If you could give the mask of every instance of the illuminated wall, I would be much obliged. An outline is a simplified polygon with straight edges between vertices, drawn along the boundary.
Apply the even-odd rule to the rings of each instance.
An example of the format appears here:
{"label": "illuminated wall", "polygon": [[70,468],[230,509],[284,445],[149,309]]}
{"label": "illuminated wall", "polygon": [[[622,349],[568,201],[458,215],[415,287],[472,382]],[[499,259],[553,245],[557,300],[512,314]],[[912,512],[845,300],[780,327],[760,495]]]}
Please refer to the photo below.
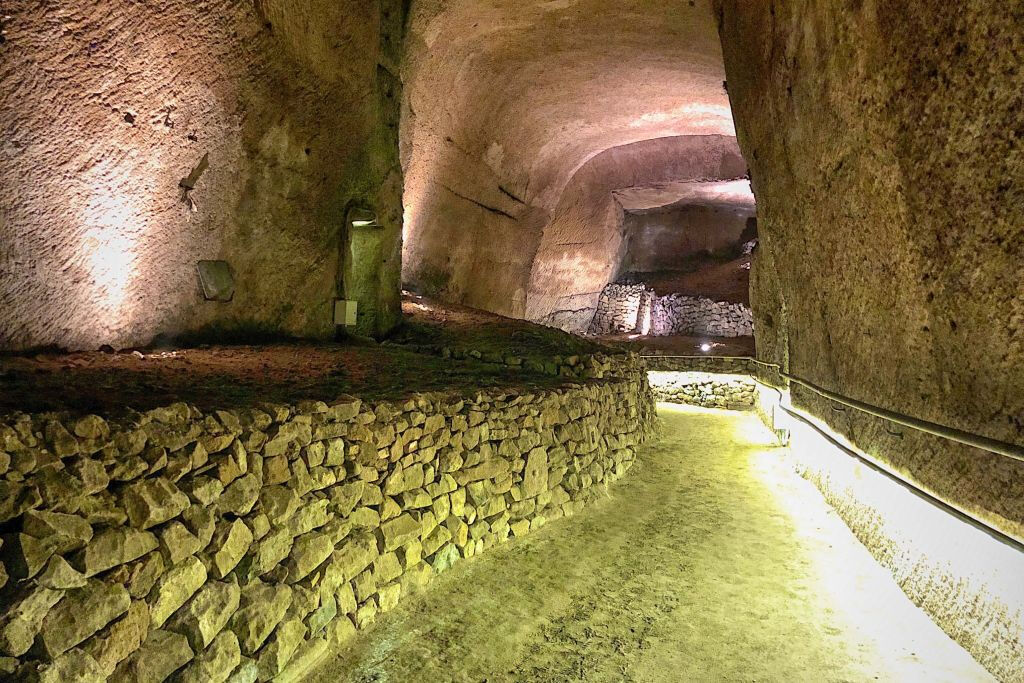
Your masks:
{"label": "illuminated wall", "polygon": [[[740,145],[750,166],[757,204],[759,239],[751,274],[758,354],[819,385],[875,405],[1008,442],[1024,443],[1024,372],[1024,294],[1019,275],[1024,249],[1024,198],[1018,179],[1024,177],[1020,115],[1024,70],[1020,69],[1022,9],[1020,3],[962,2],[811,2],[769,3],[717,0],[730,97]],[[795,392],[794,399],[926,491],[1020,539],[1024,539],[1024,463],[914,433],[891,433],[871,418],[835,410],[805,393]]]}
{"label": "illuminated wall", "polygon": [[[377,65],[400,60],[402,4],[397,0],[232,3],[221,0],[136,2],[103,0],[92,2],[18,4],[5,6],[0,62],[0,157],[3,161],[0,208],[0,350],[52,345],[74,348],[144,344],[160,333],[173,336],[206,328],[214,334],[233,329],[322,337],[332,335],[331,305],[337,283],[339,242],[346,202],[356,198],[375,205],[391,237],[388,301],[378,302],[384,320],[397,314],[401,176],[397,166],[397,119],[400,90]],[[235,275],[236,293],[231,303],[205,302],[200,294],[195,262],[202,259],[227,259]]]}

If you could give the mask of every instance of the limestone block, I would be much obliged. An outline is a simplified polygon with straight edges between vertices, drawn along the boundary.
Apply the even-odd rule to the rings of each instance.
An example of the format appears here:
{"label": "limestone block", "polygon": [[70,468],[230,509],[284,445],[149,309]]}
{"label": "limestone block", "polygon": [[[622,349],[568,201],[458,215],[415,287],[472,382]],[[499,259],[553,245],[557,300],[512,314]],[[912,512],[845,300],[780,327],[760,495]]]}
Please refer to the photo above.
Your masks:
{"label": "limestone block", "polygon": [[183,523],[175,520],[165,525],[158,530],[159,544],[159,549],[168,565],[174,565],[199,551],[202,545],[199,539],[187,529]]}
{"label": "limestone block", "polygon": [[226,488],[218,501],[218,506],[222,512],[238,515],[248,514],[256,502],[261,486],[259,479],[250,473],[242,476],[235,480]]}
{"label": "limestone block", "polygon": [[161,628],[170,616],[183,605],[203,586],[207,578],[207,572],[205,566],[194,556],[185,560],[180,564],[169,569],[156,583],[151,593],[151,626],[155,629]]}
{"label": "limestone block", "polygon": [[323,526],[333,519],[333,515],[329,510],[329,500],[321,499],[303,505],[288,522],[288,527],[293,535],[301,535]]}
{"label": "limestone block", "polygon": [[326,492],[329,500],[331,509],[338,514],[343,515],[348,515],[353,511],[360,500],[365,482],[358,480],[330,487]]}
{"label": "limestone block", "polygon": [[339,545],[331,557],[331,562],[338,566],[346,580],[351,580],[373,562],[379,553],[376,539],[370,534],[366,532],[354,532]]}
{"label": "limestone block", "polygon": [[0,479],[0,523],[5,522],[18,516],[25,512],[42,504],[42,499],[37,487]]}
{"label": "limestone block", "polygon": [[183,485],[183,489],[193,503],[208,506],[212,505],[218,500],[224,489],[223,485],[218,479],[205,475],[198,475],[193,477]]}
{"label": "limestone block", "polygon": [[111,683],[161,683],[193,659],[193,653],[185,637],[179,634],[162,630],[152,630],[143,645],[119,665],[110,679]]}
{"label": "limestone block", "polygon": [[262,681],[268,681],[282,672],[305,638],[306,632],[306,626],[298,619],[287,619],[276,630],[268,643],[257,653],[256,658],[259,674],[257,680]]}
{"label": "limestone block", "polygon": [[64,590],[84,587],[86,583],[85,576],[71,567],[63,557],[56,555],[51,557],[42,573],[36,578],[36,582],[41,586],[55,590]]}
{"label": "limestone block", "polygon": [[[197,654],[195,658],[175,676],[174,683],[222,683],[228,680],[241,661],[241,653],[237,636],[229,630],[220,632],[207,649]],[[252,669],[253,677],[250,681],[255,680],[256,671],[254,662]]]}
{"label": "limestone block", "polygon": [[186,636],[193,651],[200,652],[209,646],[226,625],[239,606],[240,600],[240,590],[237,584],[232,582],[209,581],[181,608],[167,621],[165,628]]}
{"label": "limestone block", "polygon": [[222,579],[228,575],[245,555],[253,542],[253,534],[242,520],[237,519],[229,522],[225,520],[219,524],[211,543],[212,557],[211,572],[215,578]]}
{"label": "limestone block", "polygon": [[259,494],[260,510],[267,515],[272,524],[279,525],[287,521],[300,507],[300,498],[292,489],[279,485],[268,485],[263,487]]}
{"label": "limestone block", "polygon": [[44,618],[37,640],[42,651],[50,658],[54,658],[81,643],[128,610],[131,602],[127,589],[118,584],[110,584],[91,578],[84,587],[68,591],[66,595]]}
{"label": "limestone block", "polygon": [[139,599],[146,597],[159,578],[165,573],[166,565],[161,552],[150,552],[138,560],[121,565],[114,571],[106,577],[107,581],[120,583],[125,586],[132,598]]}
{"label": "limestone block", "polygon": [[190,504],[188,497],[179,490],[173,483],[162,477],[153,478],[129,484],[122,493],[122,503],[127,513],[130,524],[138,529],[145,529],[169,520],[181,514]]}
{"label": "limestone block", "polygon": [[252,576],[260,576],[272,570],[288,557],[293,545],[294,537],[287,527],[274,529],[255,545],[250,570]]}
{"label": "limestone block", "polygon": [[299,537],[294,541],[287,563],[288,571],[288,582],[294,583],[304,578],[326,560],[334,552],[334,543],[329,534],[321,532],[311,532]]}
{"label": "limestone block", "polygon": [[401,594],[401,584],[396,582],[384,586],[379,589],[377,598],[379,611],[383,613],[391,610],[398,604]]}
{"label": "limestone block", "polygon": [[82,650],[95,659],[106,677],[112,675],[117,665],[141,647],[148,635],[150,623],[149,607],[144,601],[134,600],[125,614],[84,643]]}
{"label": "limestone block", "polygon": [[342,615],[354,615],[358,608],[358,604],[356,600],[354,591],[351,583],[347,581],[339,586],[335,594],[335,599],[337,606],[338,613]]}
{"label": "limestone block", "polygon": [[134,560],[157,548],[158,544],[156,536],[150,532],[133,529],[117,528],[98,533],[87,546],[71,557],[70,563],[77,570],[90,577],[100,572]]}
{"label": "limestone block", "polygon": [[372,597],[364,604],[359,607],[355,615],[355,624],[358,629],[363,630],[370,627],[375,622],[378,609],[375,601]]}
{"label": "limestone block", "polygon": [[548,455],[546,449],[539,447],[531,450],[528,455],[523,477],[522,490],[525,497],[532,498],[548,488]]}
{"label": "limestone block", "polygon": [[258,676],[258,669],[256,661],[242,655],[239,664],[227,679],[226,683],[255,683]]}
{"label": "limestone block", "polygon": [[65,683],[69,682],[80,683],[102,683],[106,682],[107,675],[93,657],[79,649],[73,649],[56,658],[53,662],[40,668],[37,679],[38,683]]}
{"label": "limestone block", "polygon": [[381,526],[380,514],[372,508],[368,507],[358,507],[348,516],[348,520],[353,526],[368,529],[374,529]]}
{"label": "limestone block", "polygon": [[47,614],[65,595],[65,591],[39,587],[26,587],[6,600],[0,620],[0,652],[8,656],[19,657],[28,651],[40,629]]}
{"label": "limestone block", "polygon": [[457,547],[453,544],[449,543],[436,552],[430,561],[430,565],[435,573],[441,573],[445,571],[455,564],[461,557]]}
{"label": "limestone block", "polygon": [[230,628],[238,638],[242,654],[250,655],[257,651],[284,617],[292,601],[292,589],[286,585],[271,585],[257,581],[243,588],[240,598],[240,606],[230,621]]}

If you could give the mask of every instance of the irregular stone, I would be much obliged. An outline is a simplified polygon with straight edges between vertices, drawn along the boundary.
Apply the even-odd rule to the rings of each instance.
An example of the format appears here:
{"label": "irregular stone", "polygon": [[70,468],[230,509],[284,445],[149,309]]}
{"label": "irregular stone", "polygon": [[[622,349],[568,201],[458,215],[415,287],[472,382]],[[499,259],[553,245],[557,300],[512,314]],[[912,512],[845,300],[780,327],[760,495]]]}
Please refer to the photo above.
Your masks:
{"label": "irregular stone", "polygon": [[241,519],[230,522],[221,522],[211,543],[213,551],[211,573],[220,580],[228,575],[245,555],[253,541],[253,534]]}
{"label": "irregular stone", "polygon": [[52,556],[49,561],[44,571],[35,580],[40,585],[55,590],[64,590],[83,587],[87,584],[85,576],[71,567],[62,556]]}
{"label": "irregular stone", "polygon": [[285,585],[271,585],[256,581],[241,590],[240,605],[230,622],[230,628],[237,636],[243,654],[250,655],[257,651],[284,617],[292,602],[292,589]]}
{"label": "irregular stone", "polygon": [[265,457],[263,463],[263,477],[264,485],[268,486],[282,484],[288,482],[291,476],[291,470],[289,466],[288,456],[281,455]]}
{"label": "irregular stone", "polygon": [[56,658],[53,662],[44,666],[39,670],[37,679],[38,683],[102,683],[106,681],[107,675],[93,657],[79,649],[73,649]]}
{"label": "irregular stone", "polygon": [[258,670],[257,663],[253,660],[244,656],[240,658],[240,663],[227,679],[226,683],[255,683],[258,676]]}
{"label": "irregular stone", "polygon": [[118,666],[114,674],[110,679],[111,683],[160,683],[165,680],[173,673],[193,659],[193,653],[185,637],[176,633],[158,629],[150,632],[144,644]]}
{"label": "irregular stone", "polygon": [[45,438],[55,454],[60,458],[71,456],[79,453],[79,445],[77,440],[58,420],[50,420],[46,425],[44,431]]}
{"label": "irregular stone", "polygon": [[391,551],[419,537],[421,529],[420,523],[407,512],[398,517],[382,524],[380,528],[384,542],[385,551]]}
{"label": "irregular stone", "polygon": [[218,501],[218,506],[222,512],[238,515],[248,514],[256,502],[260,491],[260,481],[253,474],[245,474],[231,483],[225,490]]}
{"label": "irregular stone", "polygon": [[300,508],[300,499],[294,490],[281,485],[267,485],[259,492],[260,510],[268,517],[272,524],[279,525],[287,521]]}
{"label": "irregular stone", "polygon": [[31,578],[43,569],[54,554],[54,542],[49,540],[36,538],[25,534],[13,534],[3,536],[2,556],[4,565],[11,575],[20,579]]}
{"label": "irregular stone", "polygon": [[82,483],[82,494],[89,495],[105,490],[109,484],[110,479],[103,464],[96,460],[87,457],[77,459],[69,465],[68,470]]}
{"label": "irregular stone", "polygon": [[217,479],[226,487],[238,478],[247,473],[248,467],[248,463],[247,454],[244,447],[239,441],[235,440],[231,444],[226,454],[216,460],[217,468]]}
{"label": "irregular stone", "polygon": [[272,570],[288,557],[292,548],[294,537],[288,528],[278,528],[273,530],[257,543],[250,567],[250,576],[260,576]]}
{"label": "irregular stone", "polygon": [[22,514],[26,511],[42,505],[42,498],[37,487],[0,479],[0,523],[5,522]]}
{"label": "irregular stone", "polygon": [[85,587],[68,591],[65,597],[45,617],[37,639],[42,650],[49,658],[54,658],[82,642],[128,610],[131,602],[128,592],[122,585],[110,584],[91,578]]}
{"label": "irregular stone", "polygon": [[376,618],[378,609],[375,600],[371,598],[364,604],[360,606],[355,615],[355,622],[358,629],[364,630],[373,624]]}
{"label": "irregular stone", "polygon": [[329,533],[319,532],[312,532],[295,539],[288,561],[288,581],[294,583],[304,578],[326,560],[332,553],[334,549],[334,542]]}
{"label": "irregular stone", "polygon": [[228,582],[210,581],[184,606],[168,620],[165,629],[184,634],[188,639],[190,645],[195,652],[200,652],[209,646],[226,625],[239,606],[240,590],[236,583]]}
{"label": "irregular stone", "polygon": [[376,539],[371,534],[361,531],[352,533],[338,547],[332,555],[331,562],[338,566],[346,581],[352,579],[369,566],[379,553]]}
{"label": "irregular stone", "polygon": [[507,460],[495,459],[485,461],[476,466],[454,473],[455,479],[461,485],[465,485],[473,481],[481,481],[484,479],[499,479],[508,475],[512,471],[512,467]]}
{"label": "irregular stone", "polygon": [[430,563],[435,573],[440,573],[448,569],[456,563],[461,558],[457,547],[453,544],[449,543],[436,552]]}
{"label": "irregular stone", "polygon": [[[241,653],[237,636],[228,629],[220,632],[206,650],[200,653],[183,669],[174,678],[175,683],[222,683],[228,680],[232,673],[241,662]],[[249,680],[255,680],[255,666],[253,666],[253,679]]]}
{"label": "irregular stone", "polygon": [[199,550],[207,547],[211,540],[216,527],[216,520],[215,509],[197,504],[192,504],[182,515],[182,520],[185,526],[199,541]]}
{"label": "irregular stone", "polygon": [[380,516],[378,512],[372,508],[368,507],[359,507],[349,515],[348,520],[353,526],[362,528],[373,529],[379,527],[381,523]]}
{"label": "irregular stone", "polygon": [[124,616],[111,624],[84,644],[82,649],[96,660],[105,676],[112,675],[117,665],[141,647],[149,632],[150,618],[148,605],[143,601],[135,600],[131,604]]}
{"label": "irregular stone", "polygon": [[269,642],[262,648],[256,656],[259,673],[258,680],[270,680],[282,672],[306,636],[306,628],[300,619],[287,619],[277,628]]}
{"label": "irregular stone", "polygon": [[128,515],[130,524],[135,528],[145,529],[177,517],[189,506],[190,500],[173,483],[161,477],[134,482],[127,486],[122,494],[122,503]]}
{"label": "irregular stone", "polygon": [[64,597],[66,591],[49,589],[44,587],[26,587],[16,595],[5,600],[4,612],[0,619],[0,653],[18,658],[28,651],[40,629],[46,616],[54,605]]}
{"label": "irregular stone", "polygon": [[105,577],[107,581],[120,583],[125,586],[132,598],[139,599],[146,597],[156,582],[165,571],[166,566],[161,552],[154,551],[147,554],[140,559],[120,566]]}
{"label": "irregular stone", "polygon": [[194,503],[206,506],[212,505],[218,500],[224,489],[223,485],[218,479],[204,475],[198,475],[191,478],[184,486],[184,491]]}
{"label": "irregular stone", "polygon": [[380,612],[386,612],[391,610],[398,604],[401,594],[401,583],[392,583],[379,589],[377,599]]}
{"label": "irregular stone", "polygon": [[293,535],[299,535],[307,533],[316,528],[321,527],[331,520],[334,516],[328,511],[329,500],[323,499],[308,504],[300,508],[296,514],[289,520],[288,527],[291,531]]}
{"label": "irregular stone", "polygon": [[172,566],[186,558],[193,555],[201,549],[201,541],[187,529],[184,524],[178,521],[172,521],[159,530],[159,549],[167,563]]}
{"label": "irregular stone", "polygon": [[322,598],[320,603],[315,610],[312,611],[305,621],[306,626],[312,636],[317,636],[324,630],[331,621],[335,619],[338,613],[336,598],[332,595],[327,595]]}
{"label": "irregular stone", "polygon": [[96,535],[90,543],[71,558],[70,563],[75,569],[90,577],[100,572],[136,559],[158,547],[158,542],[155,535],[147,531],[120,528],[107,530]]}
{"label": "irregular stone", "polygon": [[121,526],[127,521],[127,515],[110,492],[106,491],[100,491],[95,494],[81,498],[78,514],[92,525]]}
{"label": "irregular stone", "polygon": [[161,628],[168,618],[201,588],[207,579],[207,572],[204,565],[194,556],[185,560],[180,564],[171,568],[158,580],[151,593],[151,626],[155,629]]}
{"label": "irregular stone", "polygon": [[525,497],[531,498],[548,489],[548,457],[546,449],[539,447],[531,450],[528,456],[523,476],[522,490]]}

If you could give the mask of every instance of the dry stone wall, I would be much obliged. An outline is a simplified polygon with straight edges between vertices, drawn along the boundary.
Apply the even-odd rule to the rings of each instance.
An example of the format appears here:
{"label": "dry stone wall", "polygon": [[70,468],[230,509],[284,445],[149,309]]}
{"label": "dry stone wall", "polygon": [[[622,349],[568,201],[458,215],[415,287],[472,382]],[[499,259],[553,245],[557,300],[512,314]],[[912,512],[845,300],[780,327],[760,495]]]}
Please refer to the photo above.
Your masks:
{"label": "dry stone wall", "polygon": [[651,371],[649,375],[649,381],[656,400],[660,401],[734,410],[745,410],[754,408],[757,398],[757,386],[750,377],[741,375],[726,375],[701,372]]}
{"label": "dry stone wall", "polygon": [[0,420],[0,530],[4,531],[0,567],[0,676],[37,681],[263,681],[296,675],[334,644],[340,643],[456,562],[578,510],[632,465],[637,447],[653,432],[654,408],[646,378],[633,357],[617,368],[588,370],[614,378],[585,380],[550,390],[490,390],[471,397],[420,394],[405,401],[366,403],[354,398],[204,413],[183,403],[109,420],[94,415],[14,414]]}
{"label": "dry stone wall", "polygon": [[638,333],[658,336],[677,335],[701,335],[727,338],[753,335],[753,316],[750,307],[740,303],[718,302],[711,299],[674,294],[659,296],[642,284],[611,283],[602,291],[595,314],[588,331],[592,334]]}

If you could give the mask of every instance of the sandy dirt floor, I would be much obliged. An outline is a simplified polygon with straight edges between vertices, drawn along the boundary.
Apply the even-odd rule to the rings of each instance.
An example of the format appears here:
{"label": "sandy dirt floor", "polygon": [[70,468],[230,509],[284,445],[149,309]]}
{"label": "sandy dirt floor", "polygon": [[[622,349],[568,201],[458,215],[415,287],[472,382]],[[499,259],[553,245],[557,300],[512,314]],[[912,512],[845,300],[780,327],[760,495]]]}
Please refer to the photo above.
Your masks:
{"label": "sandy dirt floor", "polygon": [[552,681],[988,681],[992,678],[906,598],[822,500],[817,491],[785,465],[782,450],[768,446],[767,432],[752,415],[694,408],[666,407],[661,412],[666,429],[660,443],[645,450],[625,478],[610,488],[608,497],[582,512],[457,566],[438,578],[424,593],[410,598],[320,665],[308,678],[313,682]]}

